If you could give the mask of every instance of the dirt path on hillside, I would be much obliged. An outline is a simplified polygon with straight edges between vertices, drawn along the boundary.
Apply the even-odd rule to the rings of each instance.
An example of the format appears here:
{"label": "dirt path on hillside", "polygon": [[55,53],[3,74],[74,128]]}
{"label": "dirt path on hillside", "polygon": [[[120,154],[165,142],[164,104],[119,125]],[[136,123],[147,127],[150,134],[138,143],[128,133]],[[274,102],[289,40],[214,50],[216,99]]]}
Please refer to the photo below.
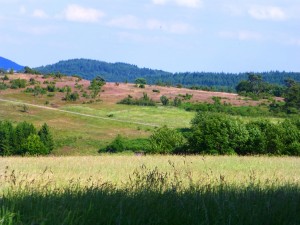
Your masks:
{"label": "dirt path on hillside", "polygon": [[47,110],[51,110],[66,113],[82,116],[87,117],[99,119],[104,120],[106,120],[118,122],[132,124],[148,126],[155,127],[159,127],[159,125],[146,123],[134,122],[129,121],[125,120],[116,119],[104,117],[92,115],[81,113],[74,112],[60,109],[50,107],[39,105],[27,103],[12,100],[2,99],[0,97],[0,102],[6,102],[14,104],[20,104],[34,107],[41,108]]}

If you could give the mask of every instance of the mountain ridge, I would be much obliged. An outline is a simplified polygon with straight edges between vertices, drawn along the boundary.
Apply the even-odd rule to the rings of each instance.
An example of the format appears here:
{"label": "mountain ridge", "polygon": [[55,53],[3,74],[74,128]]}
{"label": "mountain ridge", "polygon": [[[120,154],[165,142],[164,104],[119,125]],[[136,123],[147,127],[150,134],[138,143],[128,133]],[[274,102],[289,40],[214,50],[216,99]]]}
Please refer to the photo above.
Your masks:
{"label": "mountain ridge", "polygon": [[24,66],[22,66],[11,60],[0,56],[0,69],[8,70],[12,69],[16,71],[18,71],[23,70]]}

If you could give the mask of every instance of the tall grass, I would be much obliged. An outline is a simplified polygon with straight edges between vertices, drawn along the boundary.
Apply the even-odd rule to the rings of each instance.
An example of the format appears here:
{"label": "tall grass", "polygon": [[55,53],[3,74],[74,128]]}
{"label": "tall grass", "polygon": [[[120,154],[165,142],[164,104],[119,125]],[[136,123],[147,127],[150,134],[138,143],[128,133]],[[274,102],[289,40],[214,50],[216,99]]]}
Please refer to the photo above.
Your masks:
{"label": "tall grass", "polygon": [[151,168],[144,165],[137,167],[121,185],[101,179],[85,178],[70,179],[66,185],[59,185],[51,178],[53,171],[47,168],[34,178],[29,174],[17,172],[6,167],[1,175],[2,197],[0,201],[1,206],[0,213],[0,224],[42,224],[46,225],[59,224],[137,224],[230,224],[300,224],[300,189],[299,180],[294,182],[281,182],[276,179],[260,179],[254,172],[247,173],[247,182],[237,183],[228,182],[226,177],[222,175],[218,177],[207,175],[194,178],[192,169],[179,170],[174,162],[168,161],[169,171],[162,170],[157,167]]}

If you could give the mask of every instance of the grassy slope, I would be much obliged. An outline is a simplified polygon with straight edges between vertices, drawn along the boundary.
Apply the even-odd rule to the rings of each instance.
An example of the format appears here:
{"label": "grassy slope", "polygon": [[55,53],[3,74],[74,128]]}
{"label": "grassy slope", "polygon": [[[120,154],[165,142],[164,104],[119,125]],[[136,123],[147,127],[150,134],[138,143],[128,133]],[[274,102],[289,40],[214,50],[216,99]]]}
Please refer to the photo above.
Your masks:
{"label": "grassy slope", "polygon": [[[91,104],[81,104],[84,99],[76,103],[67,103],[61,100],[65,93],[55,93],[55,97],[41,96],[33,97],[31,93],[25,93],[20,90],[13,90],[9,89],[0,92],[0,98],[7,99],[27,103],[42,105],[48,100],[50,103],[49,108],[51,104],[60,109],[108,118],[108,115],[113,115],[112,119],[122,120],[126,122],[110,121],[76,115],[33,107],[29,106],[29,111],[26,113],[21,112],[21,104],[15,104],[0,102],[0,118],[17,122],[25,120],[39,126],[46,122],[51,127],[56,144],[56,148],[53,154],[58,155],[96,155],[99,148],[104,146],[119,134],[129,138],[146,137],[150,135],[153,126],[147,126],[136,124],[130,124],[130,122],[147,123],[159,126],[166,125],[177,128],[188,127],[191,119],[195,115],[193,113],[172,107],[145,107],[121,105],[115,104],[116,100],[127,96],[130,92],[132,88],[138,91],[137,95],[142,91],[137,88],[131,87],[127,90],[127,85],[119,89],[122,90],[122,97],[118,93],[118,87],[111,85],[103,97],[104,101]],[[56,85],[62,87],[66,84],[74,86],[74,78],[64,78],[67,80],[58,80]],[[81,81],[85,88],[89,85],[86,81]],[[42,84],[44,80],[36,76],[32,76],[36,79],[39,79]],[[10,79],[15,79],[17,76],[10,76]],[[21,78],[29,78],[22,74]],[[50,78],[50,81],[54,79]]]}
{"label": "grassy slope", "polygon": [[[147,107],[120,105],[116,104],[117,101],[128,96],[129,94],[136,98],[141,97],[143,92],[147,92],[150,97],[158,101],[160,96],[165,95],[173,99],[180,94],[184,95],[188,93],[193,95],[192,101],[197,102],[209,102],[213,96],[219,96],[225,101],[239,105],[255,105],[260,102],[245,100],[235,94],[198,91],[190,90],[182,88],[173,88],[153,86],[148,86],[144,89],[138,88],[131,84],[120,84],[117,86],[111,82],[104,86],[100,97],[102,101],[89,104],[81,104],[90,100],[81,97],[79,101],[75,103],[68,103],[62,100],[65,94],[56,92],[54,97],[50,97],[46,95],[34,97],[31,93],[24,93],[22,89],[0,91],[0,98],[12,100],[27,103],[42,105],[47,101],[50,102],[48,106],[70,111],[103,117],[126,121],[126,123],[92,118],[55,111],[51,111],[30,106],[28,113],[21,113],[21,104],[15,104],[0,102],[0,118],[18,122],[25,120],[40,126],[45,122],[52,128],[56,144],[54,155],[96,155],[99,148],[104,146],[119,134],[129,138],[146,137],[150,135],[154,126],[147,126],[136,124],[130,124],[130,122],[147,123],[157,126],[161,126],[165,125],[176,128],[185,128],[190,126],[190,122],[196,113],[189,112],[173,107]],[[84,80],[76,81],[76,78],[66,77],[59,79],[50,78],[44,79],[40,76],[34,75],[21,75],[10,75],[9,78],[14,79],[18,78],[27,79],[33,78],[41,83],[41,86],[45,87],[44,82],[56,82],[56,86],[61,88],[68,84],[72,89],[72,91],[77,91],[81,94],[80,90],[74,86],[76,82],[82,86],[82,90],[89,92],[88,88],[89,82]],[[154,93],[152,89],[159,89],[161,93]]]}

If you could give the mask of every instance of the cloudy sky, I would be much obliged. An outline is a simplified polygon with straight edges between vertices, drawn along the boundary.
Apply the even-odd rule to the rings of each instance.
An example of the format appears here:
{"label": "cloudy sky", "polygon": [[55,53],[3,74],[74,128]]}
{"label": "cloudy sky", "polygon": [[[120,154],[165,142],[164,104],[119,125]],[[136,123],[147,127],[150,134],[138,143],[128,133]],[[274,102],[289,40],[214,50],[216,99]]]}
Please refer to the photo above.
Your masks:
{"label": "cloudy sky", "polygon": [[134,0],[87,0],[83,1],[73,0],[0,0],[1,9],[0,20],[0,55],[15,61],[20,64],[32,67],[54,63],[60,60],[76,58],[88,58],[111,62],[125,62],[144,67],[161,69],[173,72],[189,71],[234,72],[279,70],[300,72],[300,0]]}

